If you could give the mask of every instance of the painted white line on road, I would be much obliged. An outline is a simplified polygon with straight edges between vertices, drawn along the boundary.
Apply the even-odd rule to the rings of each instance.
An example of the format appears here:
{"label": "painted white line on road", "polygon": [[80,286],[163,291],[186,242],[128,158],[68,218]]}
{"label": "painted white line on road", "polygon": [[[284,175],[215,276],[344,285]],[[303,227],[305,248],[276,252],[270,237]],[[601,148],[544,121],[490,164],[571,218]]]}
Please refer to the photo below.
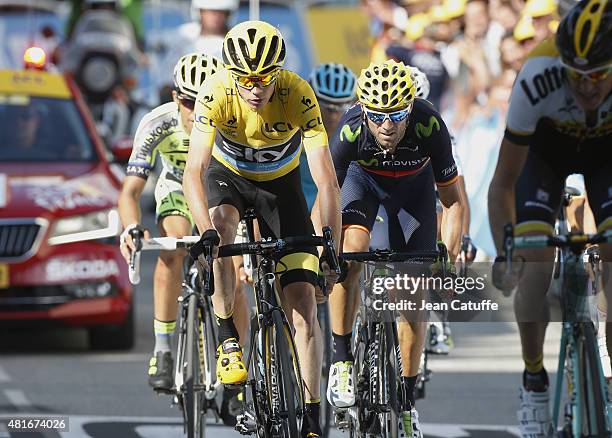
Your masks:
{"label": "painted white line on road", "polygon": [[0,383],[8,382],[11,381],[11,377],[9,375],[4,369],[4,368],[0,366]]}
{"label": "painted white line on road", "polygon": [[[134,433],[141,438],[180,438],[184,437],[181,419],[176,417],[127,417],[105,416],[80,416],[75,415],[69,416],[70,432],[59,433],[61,438],[83,438],[88,436],[83,426],[92,423],[104,423],[114,426],[113,430],[119,433],[122,424],[127,423],[131,429],[123,431],[122,436],[134,436]],[[505,438],[509,434],[519,437],[518,428],[513,426],[434,424],[421,424],[425,435],[433,435],[446,438],[463,438],[471,436],[470,431],[479,432],[477,436],[483,436],[483,432],[489,432],[491,437],[495,437],[499,433],[504,433]],[[228,427],[208,422],[207,431],[213,433],[216,438],[232,438],[241,436],[235,431]],[[331,429],[330,438],[346,438],[348,435],[336,429]],[[0,414],[0,419],[7,418],[18,418],[26,414],[13,414],[9,416]],[[0,430],[0,438],[2,438]]]}
{"label": "painted white line on road", "polygon": [[4,395],[9,402],[14,406],[18,408],[27,408],[32,406],[32,404],[22,390],[8,389],[3,391]]}
{"label": "painted white line on road", "polygon": [[[449,357],[443,359],[435,358],[428,362],[428,368],[434,372],[445,373],[522,373],[524,368],[524,364],[521,359],[515,357],[504,359],[495,359],[488,357],[454,358],[451,351]],[[549,355],[544,361],[544,365],[547,370],[556,370],[558,362],[557,357]]]}
{"label": "painted white line on road", "polygon": [[105,353],[103,354],[89,354],[85,357],[81,356],[82,360],[88,362],[102,362],[111,363],[118,362],[122,363],[131,362],[148,362],[149,356],[145,353],[124,353],[120,354],[110,353]]}

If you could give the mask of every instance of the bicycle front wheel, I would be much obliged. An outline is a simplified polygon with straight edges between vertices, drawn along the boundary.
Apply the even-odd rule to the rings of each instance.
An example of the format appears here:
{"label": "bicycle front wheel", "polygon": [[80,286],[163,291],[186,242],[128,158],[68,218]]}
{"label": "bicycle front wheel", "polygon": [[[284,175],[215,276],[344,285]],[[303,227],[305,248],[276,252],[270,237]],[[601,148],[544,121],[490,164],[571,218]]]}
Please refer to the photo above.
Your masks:
{"label": "bicycle front wheel", "polygon": [[189,297],[186,326],[185,341],[184,403],[185,415],[187,423],[187,436],[190,438],[204,438],[205,422],[203,416],[204,398],[201,389],[203,382],[202,366],[203,354],[203,322],[201,318],[201,313],[197,295],[192,293]]}
{"label": "bicycle front wheel", "polygon": [[328,302],[326,302],[318,305],[318,318],[321,330],[323,343],[322,379],[321,377],[320,393],[322,401],[321,404],[321,410],[322,430],[324,438],[328,438],[331,425],[331,412],[332,410],[330,404],[324,399],[327,389],[330,366],[331,366],[331,355],[333,348]]}
{"label": "bicycle front wheel", "polygon": [[603,375],[600,369],[600,359],[593,324],[589,322],[585,323],[581,323],[582,336],[579,337],[583,345],[579,346],[578,349],[582,362],[581,384],[583,407],[583,436],[594,437],[610,437],[610,432],[606,423],[606,413],[605,398],[603,392],[604,385],[601,379]]}
{"label": "bicycle front wheel", "polygon": [[294,342],[289,326],[285,323],[281,310],[272,310],[272,326],[268,327],[266,343],[266,368],[268,393],[272,416],[271,421],[272,436],[276,436],[280,438],[300,438],[301,419],[304,409],[304,395],[303,384]]}

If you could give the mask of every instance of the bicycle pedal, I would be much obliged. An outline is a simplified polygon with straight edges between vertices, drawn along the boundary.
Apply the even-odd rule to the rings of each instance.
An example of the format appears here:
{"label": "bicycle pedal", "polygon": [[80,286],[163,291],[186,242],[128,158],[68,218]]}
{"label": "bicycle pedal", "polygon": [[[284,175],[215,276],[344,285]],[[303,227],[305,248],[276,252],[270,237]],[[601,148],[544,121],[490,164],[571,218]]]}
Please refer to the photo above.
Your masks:
{"label": "bicycle pedal", "polygon": [[347,409],[337,409],[335,410],[334,411],[334,417],[335,425],[341,430],[349,428],[350,424],[350,415]]}
{"label": "bicycle pedal", "polygon": [[245,387],[247,385],[248,381],[244,381],[246,382],[235,384],[223,384],[224,388],[225,388],[228,390],[242,391]]}
{"label": "bicycle pedal", "polygon": [[243,435],[249,435],[253,434],[257,432],[257,425],[255,417],[250,412],[246,411],[242,414],[240,414],[236,417],[237,421],[235,428],[236,431]]}
{"label": "bicycle pedal", "polygon": [[154,392],[158,395],[176,395],[176,387],[175,389],[174,387],[169,389],[163,388],[153,388]]}

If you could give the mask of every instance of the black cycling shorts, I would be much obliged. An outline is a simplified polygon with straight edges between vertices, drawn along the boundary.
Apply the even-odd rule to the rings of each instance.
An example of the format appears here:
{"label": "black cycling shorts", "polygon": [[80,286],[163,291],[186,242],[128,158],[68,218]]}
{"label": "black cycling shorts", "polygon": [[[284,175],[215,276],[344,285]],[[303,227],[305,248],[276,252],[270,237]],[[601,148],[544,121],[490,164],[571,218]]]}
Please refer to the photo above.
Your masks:
{"label": "black cycling shorts", "polygon": [[[396,251],[427,250],[436,250],[437,225],[435,185],[431,164],[427,165],[422,171],[414,175],[406,176],[396,179],[393,185],[382,188],[372,177],[369,173],[353,161],[348,168],[346,177],[341,188],[341,203],[343,228],[354,226],[362,227],[368,232],[372,231],[380,204],[384,206],[387,213],[390,249]],[[409,233],[402,231],[407,225],[400,220],[402,209],[412,217],[410,223],[411,229]],[[409,240],[404,239],[409,234]]]}
{"label": "black cycling shorts", "polygon": [[[238,210],[241,220],[248,208],[253,208],[257,217],[260,231],[262,237],[281,238],[293,236],[314,235],[314,229],[302,190],[300,172],[298,167],[286,175],[270,181],[256,182],[240,176],[225,167],[212,157],[206,178],[206,183],[209,208],[225,204],[232,205]],[[280,281],[282,287],[295,282],[306,282],[316,285],[319,268],[318,252],[315,246],[302,251],[282,254],[277,263],[277,273],[280,273]]]}
{"label": "black cycling shorts", "polygon": [[[551,155],[542,155],[538,149],[530,148],[525,165],[515,187],[517,224],[516,233],[521,234],[531,231],[551,234],[560,208],[565,181],[570,174],[577,173],[584,175],[587,196],[597,224],[599,231],[612,228],[612,160],[608,159],[603,155],[601,160],[596,160],[593,156],[581,154],[577,152],[563,154],[564,161],[554,158],[543,158]],[[608,150],[610,145],[606,145]]]}

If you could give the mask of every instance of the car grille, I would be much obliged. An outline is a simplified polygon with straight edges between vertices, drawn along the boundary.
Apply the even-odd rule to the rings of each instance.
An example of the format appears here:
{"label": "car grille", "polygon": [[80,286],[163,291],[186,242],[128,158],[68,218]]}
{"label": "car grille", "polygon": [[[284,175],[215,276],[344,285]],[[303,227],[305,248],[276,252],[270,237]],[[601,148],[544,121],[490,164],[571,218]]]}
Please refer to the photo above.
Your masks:
{"label": "car grille", "polygon": [[0,223],[0,258],[18,258],[27,254],[32,248],[41,229],[41,225],[34,223]]}
{"label": "car grille", "polygon": [[58,285],[18,286],[12,286],[7,289],[0,289],[0,312],[33,311],[39,311],[48,310],[56,306],[78,299],[89,299],[99,297],[103,295],[96,295],[94,290],[98,285],[107,284],[106,292],[103,296],[108,297],[117,295],[118,289],[116,284],[105,281],[99,282],[93,282]]}

